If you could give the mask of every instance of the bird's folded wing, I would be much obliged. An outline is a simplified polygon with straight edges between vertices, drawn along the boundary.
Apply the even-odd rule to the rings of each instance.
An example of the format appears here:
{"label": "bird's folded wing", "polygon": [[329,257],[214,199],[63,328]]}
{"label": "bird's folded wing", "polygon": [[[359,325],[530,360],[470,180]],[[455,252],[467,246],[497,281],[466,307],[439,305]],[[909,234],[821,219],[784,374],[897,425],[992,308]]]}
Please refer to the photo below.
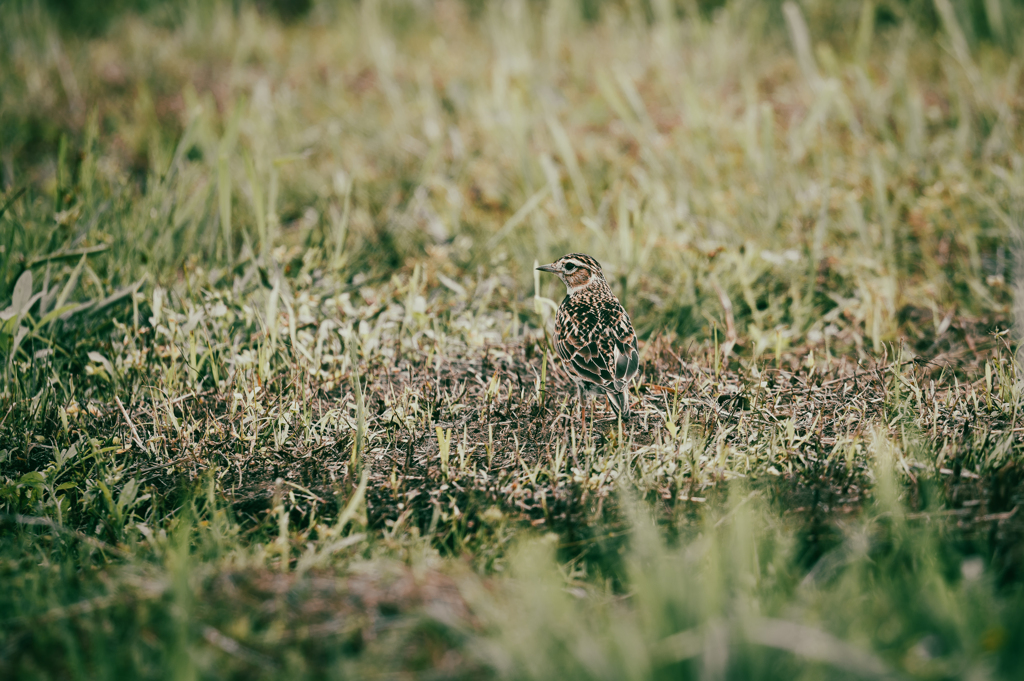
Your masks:
{"label": "bird's folded wing", "polygon": [[556,350],[570,372],[601,389],[620,392],[637,373],[639,361],[636,335],[627,314],[618,302],[613,299],[583,311],[560,309],[556,325]]}
{"label": "bird's folded wing", "polygon": [[613,359],[616,390],[621,390],[637,374],[639,363],[639,358],[636,334],[628,316],[620,306],[617,320],[607,327],[607,335],[610,339],[611,353]]}
{"label": "bird's folded wing", "polygon": [[601,386],[612,383],[613,377],[606,360],[607,355],[602,353],[597,341],[588,342],[584,339],[567,333],[562,333],[556,340],[556,349],[559,355],[565,362],[569,370],[575,372],[577,376],[591,383]]}
{"label": "bird's folded wing", "polygon": [[616,382],[624,385],[635,376],[638,370],[639,358],[635,336],[633,336],[631,343],[624,343],[617,339],[615,345],[615,378]]}

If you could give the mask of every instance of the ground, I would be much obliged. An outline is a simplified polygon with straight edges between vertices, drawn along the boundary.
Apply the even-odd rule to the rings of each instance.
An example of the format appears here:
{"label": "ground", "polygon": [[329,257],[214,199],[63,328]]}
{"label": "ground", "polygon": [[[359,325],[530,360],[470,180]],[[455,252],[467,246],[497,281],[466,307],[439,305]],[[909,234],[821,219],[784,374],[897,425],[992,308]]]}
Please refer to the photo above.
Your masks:
{"label": "ground", "polygon": [[[393,2],[342,4],[123,2],[105,13],[87,4],[14,2],[0,7],[0,567],[0,671],[23,678],[1015,678],[1024,648],[1024,450],[1015,269],[1024,204],[1019,8],[1003,2],[706,3]],[[596,256],[641,337],[633,419],[620,424],[602,402],[586,428],[550,338],[561,286],[533,268],[572,250]]]}

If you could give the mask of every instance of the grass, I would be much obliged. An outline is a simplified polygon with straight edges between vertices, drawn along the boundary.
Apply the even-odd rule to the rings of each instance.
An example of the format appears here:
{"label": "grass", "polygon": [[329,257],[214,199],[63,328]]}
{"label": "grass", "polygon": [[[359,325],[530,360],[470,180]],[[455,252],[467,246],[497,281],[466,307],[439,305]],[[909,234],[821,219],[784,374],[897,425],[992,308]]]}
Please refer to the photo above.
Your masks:
{"label": "grass", "polygon": [[[1024,179],[1019,32],[1024,16],[1011,2],[691,3],[314,3],[299,17],[271,4],[181,2],[107,15],[27,1],[0,5],[0,576],[0,672],[20,678],[1015,678],[1024,646],[1021,386],[1015,304]],[[582,429],[549,336],[560,290],[532,268],[571,250],[595,255],[642,336],[634,420]]]}

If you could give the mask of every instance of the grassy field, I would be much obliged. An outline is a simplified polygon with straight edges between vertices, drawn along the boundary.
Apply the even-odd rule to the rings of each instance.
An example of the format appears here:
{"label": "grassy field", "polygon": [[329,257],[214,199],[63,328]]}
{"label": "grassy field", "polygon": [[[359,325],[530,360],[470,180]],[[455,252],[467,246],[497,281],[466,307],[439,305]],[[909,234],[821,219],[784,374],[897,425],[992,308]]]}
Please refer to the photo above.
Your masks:
{"label": "grassy field", "polygon": [[[543,679],[1017,679],[1024,662],[1024,391],[1017,352],[1024,310],[1015,313],[1024,211],[1024,10],[1007,0],[894,0],[773,2],[368,0],[348,2],[11,2],[0,3],[0,677],[24,679],[230,678]],[[532,270],[571,250],[595,255],[642,337],[633,420],[614,424],[607,409],[585,436],[550,337],[561,284]]]}

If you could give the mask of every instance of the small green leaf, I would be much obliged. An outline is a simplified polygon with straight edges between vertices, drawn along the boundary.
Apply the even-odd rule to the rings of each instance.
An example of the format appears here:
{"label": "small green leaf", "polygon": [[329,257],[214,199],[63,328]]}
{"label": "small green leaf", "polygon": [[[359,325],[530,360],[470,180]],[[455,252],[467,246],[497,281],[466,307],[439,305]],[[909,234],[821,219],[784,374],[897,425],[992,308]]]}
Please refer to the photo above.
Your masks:
{"label": "small green leaf", "polygon": [[35,487],[41,487],[45,482],[45,476],[40,472],[36,471],[33,471],[23,474],[17,483],[20,485]]}
{"label": "small green leaf", "polygon": [[55,308],[63,308],[78,282],[80,276],[86,262],[87,257],[84,253],[75,268],[72,272],[67,282],[59,294],[55,304]]}
{"label": "small green leaf", "polygon": [[65,313],[78,307],[77,305],[74,304],[70,305],[66,305],[58,307],[48,313],[34,325],[38,331],[38,329],[50,323],[57,318]]}

